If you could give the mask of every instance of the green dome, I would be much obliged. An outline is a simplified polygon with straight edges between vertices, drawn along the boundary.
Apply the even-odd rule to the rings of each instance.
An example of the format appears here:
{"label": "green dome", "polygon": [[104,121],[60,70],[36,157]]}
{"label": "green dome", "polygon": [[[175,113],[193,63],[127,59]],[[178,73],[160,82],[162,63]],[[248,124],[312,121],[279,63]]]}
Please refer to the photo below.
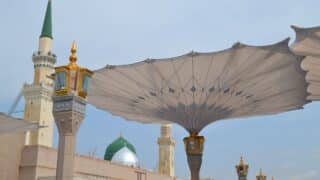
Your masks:
{"label": "green dome", "polygon": [[105,152],[104,159],[105,160],[111,161],[112,158],[115,153],[116,153],[124,147],[126,147],[135,154],[136,154],[136,150],[135,150],[134,146],[121,136],[120,137],[110,144],[107,148]]}

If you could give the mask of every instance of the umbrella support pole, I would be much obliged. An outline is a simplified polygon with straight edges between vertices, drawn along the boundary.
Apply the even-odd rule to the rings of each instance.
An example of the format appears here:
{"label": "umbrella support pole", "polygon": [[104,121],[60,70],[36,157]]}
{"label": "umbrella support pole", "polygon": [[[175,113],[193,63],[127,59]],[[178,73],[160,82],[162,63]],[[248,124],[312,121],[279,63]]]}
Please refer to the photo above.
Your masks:
{"label": "umbrella support pole", "polygon": [[187,156],[188,163],[191,174],[191,180],[199,180],[200,178],[200,171],[202,162],[202,158],[204,141],[204,137],[202,136],[198,136],[197,133],[194,133],[189,136],[190,137],[185,137],[184,140],[185,148]]}
{"label": "umbrella support pole", "polygon": [[200,171],[202,160],[202,155],[189,155],[191,154],[187,155],[187,158],[189,167],[191,174],[191,180],[199,180],[200,178]]}

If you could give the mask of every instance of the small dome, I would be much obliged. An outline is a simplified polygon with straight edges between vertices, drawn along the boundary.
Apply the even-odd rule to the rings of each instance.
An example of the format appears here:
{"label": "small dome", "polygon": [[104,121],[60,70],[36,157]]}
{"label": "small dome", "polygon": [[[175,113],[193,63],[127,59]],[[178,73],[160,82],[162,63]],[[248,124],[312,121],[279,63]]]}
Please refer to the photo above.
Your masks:
{"label": "small dome", "polygon": [[110,144],[107,148],[105,152],[104,159],[105,160],[111,161],[114,155],[123,148],[125,147],[129,150],[135,155],[136,155],[136,151],[134,147],[134,146],[121,136],[120,137]]}
{"label": "small dome", "polygon": [[138,165],[138,159],[135,153],[134,153],[129,149],[127,147],[123,147],[123,148],[119,150],[119,151],[115,153],[111,160],[111,162],[113,162],[129,166],[137,167]]}

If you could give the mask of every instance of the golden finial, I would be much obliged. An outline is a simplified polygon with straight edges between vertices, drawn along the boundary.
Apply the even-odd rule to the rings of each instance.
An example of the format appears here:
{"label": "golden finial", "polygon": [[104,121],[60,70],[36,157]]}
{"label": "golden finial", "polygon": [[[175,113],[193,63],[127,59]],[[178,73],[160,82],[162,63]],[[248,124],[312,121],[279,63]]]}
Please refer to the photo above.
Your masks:
{"label": "golden finial", "polygon": [[70,63],[69,62],[69,67],[74,68],[75,68],[78,66],[76,65],[77,57],[76,55],[77,49],[75,41],[73,41],[71,49],[71,56],[69,57]]}
{"label": "golden finial", "polygon": [[260,168],[259,175],[260,176],[264,176],[264,174],[262,170],[262,168]]}
{"label": "golden finial", "polygon": [[244,163],[244,159],[242,155],[240,158],[240,161],[238,165],[236,165],[236,169],[239,177],[246,177],[248,173],[249,165]]}
{"label": "golden finial", "polygon": [[244,165],[243,155],[242,157],[241,155],[240,160],[240,161],[239,165],[241,165],[239,166]]}

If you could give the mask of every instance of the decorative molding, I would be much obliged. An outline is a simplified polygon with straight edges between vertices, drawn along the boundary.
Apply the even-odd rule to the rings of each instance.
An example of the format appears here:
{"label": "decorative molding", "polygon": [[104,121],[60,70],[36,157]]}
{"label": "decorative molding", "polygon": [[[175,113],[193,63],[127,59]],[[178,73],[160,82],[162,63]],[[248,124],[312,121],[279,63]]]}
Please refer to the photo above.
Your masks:
{"label": "decorative molding", "polygon": [[73,111],[78,112],[83,114],[85,113],[86,101],[81,98],[74,96],[53,96],[54,105],[53,108],[53,112],[57,112],[56,113],[60,112],[69,111]]}
{"label": "decorative molding", "polygon": [[34,67],[49,67],[54,68],[54,64],[56,63],[56,56],[53,54],[45,54],[38,52],[39,53],[34,53],[32,57],[33,63],[34,63]]}
{"label": "decorative molding", "polygon": [[42,84],[24,84],[23,91],[24,98],[27,100],[31,100],[41,99],[43,98],[49,101],[52,101],[53,87],[51,86],[46,85]]}
{"label": "decorative molding", "polygon": [[86,101],[83,99],[79,97],[75,96],[53,96],[53,113],[59,132],[59,134],[68,135],[68,134],[75,135],[77,132],[84,118],[85,113]]}
{"label": "decorative molding", "polygon": [[158,139],[158,145],[159,145],[162,146],[160,145],[171,146],[175,146],[176,143],[174,139],[170,137],[161,137],[159,138]]}

